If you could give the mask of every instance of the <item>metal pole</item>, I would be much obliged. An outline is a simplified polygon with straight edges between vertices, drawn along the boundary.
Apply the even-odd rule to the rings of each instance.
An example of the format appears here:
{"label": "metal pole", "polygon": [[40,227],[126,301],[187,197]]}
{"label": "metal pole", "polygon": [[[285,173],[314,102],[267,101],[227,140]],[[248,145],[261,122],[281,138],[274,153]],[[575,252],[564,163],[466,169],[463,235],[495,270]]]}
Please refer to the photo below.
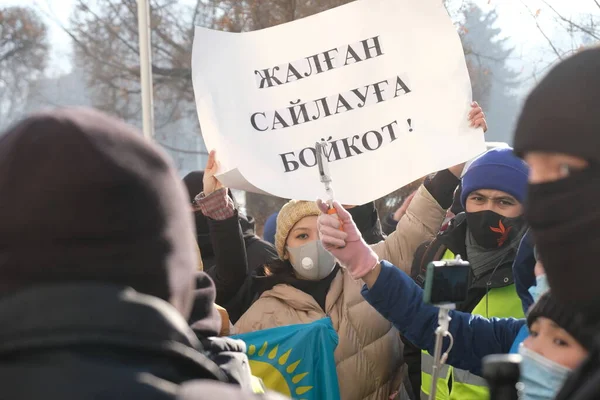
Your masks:
{"label": "metal pole", "polygon": [[141,87],[142,113],[143,117],[143,133],[146,138],[151,139],[154,137],[154,120],[153,97],[152,71],[151,48],[150,23],[150,10],[148,0],[137,0],[138,10],[138,22],[139,44],[140,61]]}

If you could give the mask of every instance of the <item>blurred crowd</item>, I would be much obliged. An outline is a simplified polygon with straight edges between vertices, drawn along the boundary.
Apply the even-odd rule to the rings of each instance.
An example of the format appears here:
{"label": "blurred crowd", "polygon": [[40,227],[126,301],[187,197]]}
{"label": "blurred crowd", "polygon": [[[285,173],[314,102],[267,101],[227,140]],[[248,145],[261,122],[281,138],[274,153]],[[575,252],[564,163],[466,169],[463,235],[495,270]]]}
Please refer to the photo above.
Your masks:
{"label": "blurred crowd", "polygon": [[[191,172],[182,181],[165,153],[126,123],[88,108],[61,108],[30,115],[0,135],[0,399],[277,399],[285,397],[269,390],[251,371],[244,342],[229,336],[330,318],[339,340],[334,353],[341,400],[428,399],[432,385],[439,308],[422,300],[429,263],[460,257],[471,265],[467,298],[449,312],[452,343],[435,383],[437,399],[487,399],[490,394],[482,369],[484,357],[493,354],[520,354],[520,391],[523,399],[600,399],[600,300],[598,296],[600,241],[600,83],[600,48],[580,52],[555,66],[527,97],[514,136],[514,148],[492,148],[465,167],[464,163],[428,176],[420,187],[391,215],[378,215],[374,204],[347,205],[291,200],[267,220],[262,238],[256,235],[252,217],[239,212],[231,191],[215,178],[219,169],[218,152],[212,151],[204,171]],[[468,117],[473,126],[488,130],[483,109],[474,102]]]}

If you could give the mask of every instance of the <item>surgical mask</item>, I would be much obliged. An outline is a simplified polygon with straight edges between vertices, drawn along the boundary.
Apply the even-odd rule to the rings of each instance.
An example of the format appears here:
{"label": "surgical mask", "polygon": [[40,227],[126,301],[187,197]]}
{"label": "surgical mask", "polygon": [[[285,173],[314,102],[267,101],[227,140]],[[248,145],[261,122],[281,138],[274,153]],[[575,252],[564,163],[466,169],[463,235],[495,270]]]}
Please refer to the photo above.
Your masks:
{"label": "surgical mask", "polygon": [[298,247],[286,247],[290,257],[290,261],[295,272],[301,278],[309,280],[321,280],[328,276],[333,270],[336,264],[335,258],[322,245],[321,240],[315,240]]}
{"label": "surgical mask", "polygon": [[529,349],[522,344],[519,349],[519,353],[522,357],[522,361],[520,367],[520,382],[524,385],[522,400],[549,400],[554,399],[570,374],[572,370],[548,359]]}
{"label": "surgical mask", "polygon": [[543,294],[550,289],[548,283],[546,274],[542,274],[544,275],[537,276],[536,279],[536,285],[529,288],[528,290],[531,295],[535,304],[538,300]]}

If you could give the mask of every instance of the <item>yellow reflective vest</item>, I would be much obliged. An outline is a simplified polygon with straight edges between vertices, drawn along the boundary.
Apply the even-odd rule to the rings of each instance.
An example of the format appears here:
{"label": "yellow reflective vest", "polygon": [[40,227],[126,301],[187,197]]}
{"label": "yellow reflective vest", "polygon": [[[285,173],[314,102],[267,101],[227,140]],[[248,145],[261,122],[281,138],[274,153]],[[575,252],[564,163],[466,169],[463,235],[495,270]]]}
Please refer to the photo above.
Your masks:
{"label": "yellow reflective vest", "polygon": [[[489,397],[486,381],[481,377],[464,370],[445,365],[440,370],[436,393],[436,400],[483,400]],[[515,284],[503,287],[490,289],[487,294],[470,313],[488,318],[496,317],[501,318],[524,318],[521,301],[516,291]],[[421,387],[420,396],[421,400],[428,400],[430,392],[433,368],[433,358],[427,351],[422,351],[421,360]],[[448,249],[442,259],[454,259],[455,255]],[[450,391],[450,382],[452,390]]]}

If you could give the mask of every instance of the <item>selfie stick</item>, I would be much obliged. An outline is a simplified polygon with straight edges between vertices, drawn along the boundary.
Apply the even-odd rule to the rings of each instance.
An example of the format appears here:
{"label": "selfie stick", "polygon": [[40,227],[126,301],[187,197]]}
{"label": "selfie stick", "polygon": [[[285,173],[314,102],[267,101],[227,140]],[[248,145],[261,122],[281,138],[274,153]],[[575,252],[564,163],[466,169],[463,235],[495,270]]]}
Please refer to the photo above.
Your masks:
{"label": "selfie stick", "polygon": [[[440,370],[445,363],[449,352],[453,344],[453,340],[452,336],[448,330],[449,328],[449,323],[451,319],[448,312],[456,307],[453,305],[444,305],[439,307],[438,322],[438,327],[435,332],[436,336],[436,339],[433,358],[434,358],[432,373],[432,381],[429,399],[434,400],[436,395],[437,381]],[[442,356],[443,337],[450,336],[451,343],[447,352]]]}
{"label": "selfie stick", "polygon": [[[453,346],[453,338],[449,330],[449,324],[451,320],[449,313],[452,310],[456,308],[455,304],[445,304],[439,305],[438,322],[438,326],[435,332],[436,338],[433,357],[432,380],[429,398],[431,400],[435,400],[437,385],[437,381],[439,376],[440,370],[444,365]],[[443,338],[448,336],[450,340],[450,345],[447,351],[442,356]],[[459,254],[457,255],[455,261],[462,261]]]}

